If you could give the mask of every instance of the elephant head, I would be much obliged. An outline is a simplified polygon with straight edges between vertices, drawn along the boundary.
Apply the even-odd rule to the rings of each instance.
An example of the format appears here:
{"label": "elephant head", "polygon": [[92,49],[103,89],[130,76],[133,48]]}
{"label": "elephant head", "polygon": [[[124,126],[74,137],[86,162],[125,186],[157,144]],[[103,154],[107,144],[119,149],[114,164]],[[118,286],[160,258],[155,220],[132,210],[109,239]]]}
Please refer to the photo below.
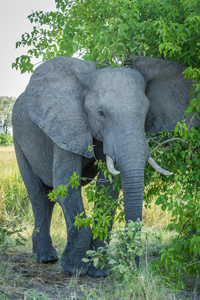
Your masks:
{"label": "elephant head", "polygon": [[[162,130],[172,130],[178,121],[182,119],[185,111],[189,104],[191,83],[188,79],[184,79],[182,74],[184,67],[176,63],[148,57],[135,57],[133,61],[134,69],[122,68],[114,68],[106,67],[102,69],[96,69],[96,63],[79,60],[74,58],[58,57],[50,60],[38,67],[32,76],[26,91],[26,97],[21,96],[21,103],[26,113],[59,147],[90,159],[94,154],[88,150],[88,146],[92,146],[94,138],[103,143],[103,151],[107,158],[108,168],[116,175],[119,171],[124,195],[125,221],[142,218],[142,211],[144,176],[144,167],[148,160],[157,170],[166,175],[171,174],[158,166],[150,157],[148,144],[145,132],[155,133]],[[115,161],[118,171],[114,169],[113,162]],[[27,97],[31,94],[31,102]],[[33,85],[35,90],[31,91]]]}

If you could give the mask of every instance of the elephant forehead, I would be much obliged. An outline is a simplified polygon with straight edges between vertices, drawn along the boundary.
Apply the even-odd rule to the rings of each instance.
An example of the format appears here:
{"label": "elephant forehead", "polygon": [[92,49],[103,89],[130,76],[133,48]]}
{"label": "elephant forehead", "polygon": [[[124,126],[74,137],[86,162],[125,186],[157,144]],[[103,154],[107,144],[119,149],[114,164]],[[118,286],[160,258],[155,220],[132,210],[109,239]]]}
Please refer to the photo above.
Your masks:
{"label": "elephant forehead", "polygon": [[93,90],[98,91],[103,89],[109,90],[114,89],[120,92],[120,90],[129,91],[135,91],[135,87],[143,91],[145,90],[146,84],[144,77],[136,70],[132,69],[122,68],[103,68],[105,69],[95,70],[92,74],[92,75],[90,79],[90,86]]}

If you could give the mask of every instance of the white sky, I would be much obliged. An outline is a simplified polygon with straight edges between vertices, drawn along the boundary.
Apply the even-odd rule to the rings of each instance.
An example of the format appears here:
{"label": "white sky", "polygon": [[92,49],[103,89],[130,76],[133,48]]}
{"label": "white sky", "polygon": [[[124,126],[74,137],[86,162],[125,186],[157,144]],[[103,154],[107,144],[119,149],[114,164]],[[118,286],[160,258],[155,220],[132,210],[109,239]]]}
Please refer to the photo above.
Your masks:
{"label": "white sky", "polygon": [[21,40],[21,35],[26,32],[31,32],[33,24],[31,24],[27,18],[28,15],[37,10],[50,11],[56,9],[54,0],[0,0],[0,67],[0,96],[10,96],[17,97],[24,91],[26,86],[28,83],[31,73],[20,74],[20,70],[12,69],[11,65],[19,55],[26,54],[26,50],[22,48],[15,49],[15,43]]}

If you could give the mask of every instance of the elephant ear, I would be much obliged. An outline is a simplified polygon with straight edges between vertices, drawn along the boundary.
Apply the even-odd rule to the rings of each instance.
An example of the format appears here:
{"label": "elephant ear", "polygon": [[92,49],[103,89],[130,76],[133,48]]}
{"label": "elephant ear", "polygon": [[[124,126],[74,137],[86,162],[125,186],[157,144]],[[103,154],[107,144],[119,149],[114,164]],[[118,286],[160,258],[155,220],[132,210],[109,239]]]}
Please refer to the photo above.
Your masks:
{"label": "elephant ear", "polygon": [[[184,71],[185,67],[174,62],[148,57],[134,57],[133,62],[134,67],[143,75],[147,82],[146,91],[146,95],[150,102],[150,107],[146,119],[145,128],[145,132],[156,133],[162,130],[167,131],[173,131],[177,122],[183,119],[185,111],[189,105],[190,99],[190,90],[192,86],[192,82],[184,77],[182,73]],[[197,120],[193,119],[192,126],[198,125]],[[188,116],[188,122],[190,122],[191,116]]]}
{"label": "elephant ear", "polygon": [[34,72],[24,93],[20,96],[19,101],[23,109],[33,122],[34,122],[60,147],[64,149],[89,158],[93,156],[92,152],[88,150],[88,146],[93,146],[93,139],[83,104],[83,83],[85,76],[96,68],[96,63],[84,61],[74,58],[58,57],[49,60],[40,65]]}

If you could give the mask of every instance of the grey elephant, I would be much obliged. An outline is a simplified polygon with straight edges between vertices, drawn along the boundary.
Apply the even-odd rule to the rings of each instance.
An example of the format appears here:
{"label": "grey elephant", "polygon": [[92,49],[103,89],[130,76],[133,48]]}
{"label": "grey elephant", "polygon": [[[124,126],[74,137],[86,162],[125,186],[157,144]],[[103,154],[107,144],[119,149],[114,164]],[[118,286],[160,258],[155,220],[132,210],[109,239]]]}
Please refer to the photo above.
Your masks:
{"label": "grey elephant", "polygon": [[[19,167],[31,201],[35,220],[35,229],[33,235],[33,250],[37,255],[37,261],[45,263],[55,262],[58,258],[50,236],[50,224],[54,203],[49,201],[47,194],[61,184],[66,185],[73,172],[88,177],[94,177],[97,173],[94,156],[98,159],[106,160],[111,174],[120,174],[124,197],[125,221],[142,219],[144,168],[147,161],[157,170],[161,173],[167,175],[172,174],[157,165],[150,156],[148,143],[144,132],[155,133],[162,130],[173,130],[176,123],[183,118],[184,113],[189,104],[191,83],[188,79],[184,79],[182,74],[184,67],[176,63],[148,57],[135,57],[133,61],[134,68],[112,68],[108,67],[97,69],[97,63],[80,60],[75,58],[57,57],[44,62],[35,70],[25,91],[16,101],[13,110],[13,132],[15,149]],[[103,271],[87,265],[82,259],[86,254],[87,250],[93,248],[97,249],[101,243],[98,239],[93,239],[91,229],[82,226],[79,230],[73,225],[76,215],[84,210],[80,188],[76,189],[70,188],[66,197],[57,199],[64,212],[67,228],[67,244],[60,260],[65,272],[85,274],[96,277],[105,275]],[[89,151],[88,146],[96,145],[93,152]],[[116,192],[111,192],[113,197],[117,197]],[[118,170],[114,169],[114,162]]]}

